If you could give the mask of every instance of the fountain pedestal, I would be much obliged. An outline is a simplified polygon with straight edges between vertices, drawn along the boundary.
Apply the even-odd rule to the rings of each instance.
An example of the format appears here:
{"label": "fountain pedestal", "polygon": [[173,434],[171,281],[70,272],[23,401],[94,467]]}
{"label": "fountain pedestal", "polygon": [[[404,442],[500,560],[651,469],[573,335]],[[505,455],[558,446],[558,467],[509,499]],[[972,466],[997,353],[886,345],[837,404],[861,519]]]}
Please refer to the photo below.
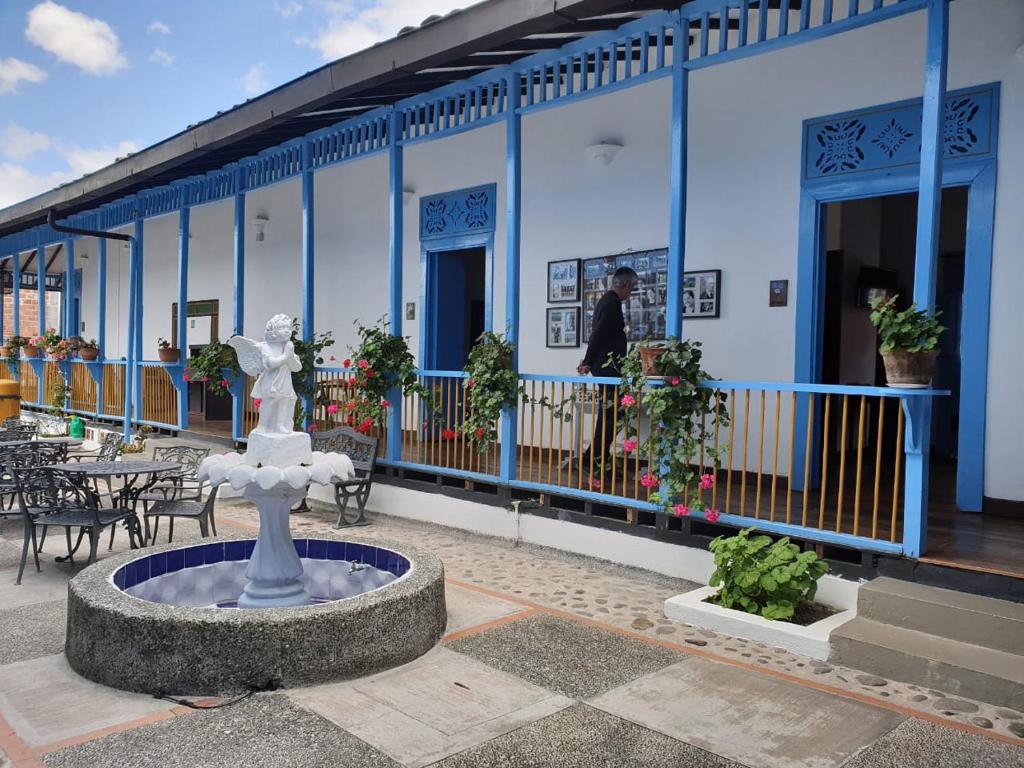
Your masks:
{"label": "fountain pedestal", "polygon": [[306,494],[306,488],[295,489],[285,482],[266,490],[254,484],[247,486],[243,495],[257,506],[260,518],[259,534],[245,574],[249,580],[238,600],[238,608],[291,607],[309,604],[310,598],[301,581],[303,567],[296,551],[290,532],[289,519],[290,511]]}

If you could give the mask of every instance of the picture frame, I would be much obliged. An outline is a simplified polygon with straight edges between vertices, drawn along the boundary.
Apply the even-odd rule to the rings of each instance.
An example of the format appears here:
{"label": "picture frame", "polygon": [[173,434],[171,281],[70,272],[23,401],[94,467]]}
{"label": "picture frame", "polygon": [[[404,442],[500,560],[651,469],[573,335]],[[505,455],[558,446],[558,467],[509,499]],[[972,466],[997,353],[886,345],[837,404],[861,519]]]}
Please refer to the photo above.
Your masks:
{"label": "picture frame", "polygon": [[546,313],[546,348],[576,348],[580,347],[581,309],[578,305],[571,307],[548,307]]}
{"label": "picture frame", "polygon": [[617,268],[628,267],[637,272],[637,283],[632,293],[622,304],[627,340],[633,342],[664,339],[666,335],[666,306],[668,290],[667,274],[668,248],[663,247],[643,250],[630,250],[618,254],[582,259],[582,273],[583,333],[581,339],[584,344],[588,342],[592,328],[594,310],[598,301],[611,287],[612,276]]}
{"label": "picture frame", "polygon": [[581,260],[577,258],[548,262],[547,289],[547,303],[571,303],[580,301],[580,268]]}
{"label": "picture frame", "polygon": [[704,318],[719,318],[720,314],[722,290],[722,271],[718,269],[684,272],[682,291],[683,317],[695,319]]}

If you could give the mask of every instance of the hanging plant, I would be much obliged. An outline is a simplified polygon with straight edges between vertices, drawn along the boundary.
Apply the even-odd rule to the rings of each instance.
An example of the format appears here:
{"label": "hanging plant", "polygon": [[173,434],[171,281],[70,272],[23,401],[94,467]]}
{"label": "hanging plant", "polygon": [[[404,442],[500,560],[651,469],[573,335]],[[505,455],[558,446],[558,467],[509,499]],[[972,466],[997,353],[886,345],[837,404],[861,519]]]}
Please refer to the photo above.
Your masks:
{"label": "hanging plant", "polygon": [[466,377],[463,381],[467,406],[465,415],[459,428],[468,440],[480,452],[485,452],[496,442],[498,421],[503,409],[515,405],[519,393],[526,397],[520,384],[518,374],[513,370],[514,346],[503,334],[485,332],[478,339],[471,351],[464,370]]}
{"label": "hanging plant", "polygon": [[[700,386],[709,376],[701,367],[701,343],[670,339],[658,347],[661,351],[654,362],[654,373],[661,379],[660,386],[653,386],[646,375],[638,344],[634,346],[621,361],[620,407],[626,416],[626,438],[623,445],[628,454],[638,450],[655,458],[639,481],[647,489],[657,488],[649,497],[668,513],[683,517],[700,510],[713,523],[719,516],[718,510],[709,507],[695,490],[709,490],[714,486],[716,472],[704,472],[708,466],[717,471],[724,448],[710,448],[715,420],[721,425],[728,424],[728,414],[723,405],[717,402],[711,390]],[[652,429],[643,441],[638,439],[637,427],[641,411],[649,416]],[[703,467],[696,464],[703,442],[705,459]]]}
{"label": "hanging plant", "polygon": [[200,349],[198,353],[189,360],[182,379],[187,382],[197,382],[207,384],[211,393],[215,395],[226,396],[231,394],[231,386],[234,380],[241,372],[234,349],[228,345],[214,340]]}
{"label": "hanging plant", "polygon": [[5,347],[7,351],[5,357],[9,366],[18,366],[20,355],[20,350],[29,345],[29,338],[21,335],[13,335],[7,339]]}
{"label": "hanging plant", "polygon": [[356,348],[349,347],[353,357],[343,361],[343,367],[352,370],[348,393],[343,402],[330,402],[325,398],[321,405],[326,405],[329,416],[341,413],[344,423],[365,434],[370,432],[374,426],[381,427],[386,423],[388,412],[392,405],[388,398],[392,390],[397,389],[404,397],[416,394],[425,399],[427,393],[419,381],[414,359],[406,337],[392,335],[389,331],[390,324],[384,316],[371,326],[355,323],[360,341]]}

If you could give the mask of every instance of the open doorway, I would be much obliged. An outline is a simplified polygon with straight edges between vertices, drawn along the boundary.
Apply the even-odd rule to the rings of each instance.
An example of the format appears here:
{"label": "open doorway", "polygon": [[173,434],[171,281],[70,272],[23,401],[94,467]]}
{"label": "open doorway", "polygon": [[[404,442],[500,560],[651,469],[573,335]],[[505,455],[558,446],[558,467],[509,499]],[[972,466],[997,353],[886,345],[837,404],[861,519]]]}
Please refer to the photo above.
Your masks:
{"label": "open doorway", "polygon": [[456,250],[438,251],[428,253],[425,317],[425,354],[424,367],[433,370],[458,371],[464,367],[472,348],[485,329],[486,303],[486,250],[483,246]]}

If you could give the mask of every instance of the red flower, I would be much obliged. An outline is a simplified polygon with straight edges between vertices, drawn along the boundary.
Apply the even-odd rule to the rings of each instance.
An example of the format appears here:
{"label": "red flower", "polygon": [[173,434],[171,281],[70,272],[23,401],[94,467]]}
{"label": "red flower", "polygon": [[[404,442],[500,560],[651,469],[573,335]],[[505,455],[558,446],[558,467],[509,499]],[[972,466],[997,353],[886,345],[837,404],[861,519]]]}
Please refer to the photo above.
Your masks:
{"label": "red flower", "polygon": [[641,476],[640,482],[643,487],[648,488],[656,487],[659,483],[658,477],[648,472]]}
{"label": "red flower", "polygon": [[306,431],[310,433],[317,431],[317,426],[315,423],[311,423],[307,426]]}
{"label": "red flower", "polygon": [[369,362],[364,359],[360,359],[357,364],[360,369],[365,370],[370,366]]}
{"label": "red flower", "polygon": [[603,487],[603,484],[601,480],[592,476],[589,479],[588,483],[591,490],[596,491],[601,491]]}
{"label": "red flower", "polygon": [[364,372],[367,379],[373,378],[374,374],[374,373],[372,369],[366,369]]}
{"label": "red flower", "polygon": [[350,411],[352,411],[356,409],[358,405],[356,401],[352,400],[346,403],[346,409]]}
{"label": "red flower", "polygon": [[226,379],[222,379],[220,383],[220,386],[224,389],[229,389],[230,387],[230,382]]}
{"label": "red flower", "polygon": [[466,383],[466,387],[467,389],[471,389],[475,387],[475,383],[476,383],[474,379],[470,378],[471,379],[468,379]]}
{"label": "red flower", "polygon": [[391,405],[390,401],[386,399],[382,399],[380,403],[381,407],[383,408],[387,408],[391,407]]}
{"label": "red flower", "polygon": [[345,423],[349,426],[353,426],[354,424],[354,415],[350,413],[347,417],[345,421]]}
{"label": "red flower", "polygon": [[259,410],[260,406],[261,406],[262,400],[261,398],[254,398],[253,400],[253,404],[255,409]]}
{"label": "red flower", "polygon": [[359,431],[364,433],[368,433],[371,429],[374,423],[372,418],[367,417],[360,423]]}
{"label": "red flower", "polygon": [[707,509],[705,513],[705,517],[707,521],[713,523],[717,522],[720,516],[719,510],[713,508],[711,509]]}
{"label": "red flower", "polygon": [[207,383],[209,380],[210,379],[206,376],[203,376],[201,379],[202,384],[203,383]]}
{"label": "red flower", "polygon": [[478,427],[475,431],[475,434],[477,439],[481,439],[484,437],[485,431],[482,427]]}
{"label": "red flower", "polygon": [[337,403],[331,402],[326,406],[326,411],[329,415],[333,415],[337,413],[339,409]]}
{"label": "red flower", "polygon": [[350,358],[347,358],[342,361],[343,368],[350,368],[352,362]]}
{"label": "red flower", "polygon": [[188,382],[192,381],[191,380],[190,374],[186,371],[183,375],[183,381]]}
{"label": "red flower", "polygon": [[455,438],[456,434],[454,430],[450,428],[445,428],[442,432],[442,438],[447,441],[451,441]]}

